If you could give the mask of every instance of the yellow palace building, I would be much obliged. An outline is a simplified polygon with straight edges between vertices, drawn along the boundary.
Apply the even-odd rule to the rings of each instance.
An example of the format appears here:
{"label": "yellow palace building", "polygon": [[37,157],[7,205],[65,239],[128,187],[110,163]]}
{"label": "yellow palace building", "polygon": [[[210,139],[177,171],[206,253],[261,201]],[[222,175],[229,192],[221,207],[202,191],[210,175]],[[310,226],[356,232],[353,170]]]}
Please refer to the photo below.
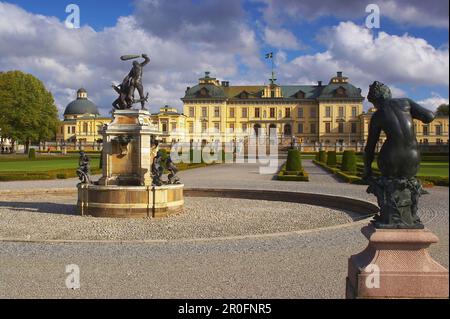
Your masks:
{"label": "yellow palace building", "polygon": [[88,99],[88,95],[86,89],[80,88],[77,92],[77,98],[66,106],[64,114],[64,118],[61,122],[57,130],[56,139],[56,148],[67,149],[74,149],[99,150],[101,147],[101,137],[98,133],[102,126],[111,122],[111,117],[104,117],[100,116],[97,106],[93,102]]}
{"label": "yellow palace building", "polygon": [[[362,151],[368,134],[368,127],[374,108],[364,113],[363,108],[364,98],[361,94],[361,90],[350,83],[349,79],[339,72],[325,84],[320,81],[314,85],[278,85],[273,78],[268,85],[231,86],[228,81],[219,81],[206,72],[196,85],[187,89],[183,98],[183,113],[174,108],[166,106],[151,114],[152,122],[157,125],[162,133],[161,139],[164,144],[179,142],[214,142],[218,140],[224,142],[246,140],[251,134],[267,134],[275,132],[279,143],[286,145],[293,143],[304,146],[307,151],[322,149],[334,149],[339,145],[339,149],[350,148]],[[64,119],[59,124],[56,143],[57,149],[101,149],[101,138],[99,131],[103,125],[111,122],[111,117],[100,117],[96,104],[89,100],[86,90],[78,89],[76,99],[68,104],[64,113]],[[449,117],[439,115],[431,124],[425,124],[415,121],[415,127],[418,142],[424,145],[448,145]]]}
{"label": "yellow palace building", "polygon": [[339,141],[348,140],[355,142],[361,138],[361,128],[359,116],[363,111],[363,99],[360,89],[349,83],[348,78],[343,76],[341,71],[327,83],[323,85],[321,81],[314,85],[277,85],[273,79],[270,84],[261,86],[232,86],[226,81],[220,82],[206,72],[205,76],[199,79],[199,83],[193,87],[187,89],[183,99],[182,97],[184,114],[188,116],[186,125],[190,139],[196,141],[203,138],[203,133],[213,128],[222,132],[230,132],[227,140],[259,132],[262,128],[266,133],[275,130],[280,139],[280,143],[291,143],[294,137],[301,143],[316,143],[333,144]]}
{"label": "yellow palace building", "polygon": [[[187,88],[183,99],[183,112],[186,116],[186,140],[193,142],[211,142],[217,139],[224,141],[244,139],[254,133],[276,131],[279,143],[284,144],[296,143],[306,145],[317,145],[324,149],[333,148],[338,144],[362,150],[367,138],[368,126],[373,109],[363,113],[363,104],[364,98],[361,94],[361,90],[350,83],[349,79],[339,72],[325,84],[320,81],[314,85],[278,85],[273,78],[268,85],[231,86],[228,81],[219,81],[206,72],[204,77],[200,78],[197,85]],[[448,143],[448,117],[438,117],[433,123],[426,125],[416,122],[417,140],[422,143]]]}

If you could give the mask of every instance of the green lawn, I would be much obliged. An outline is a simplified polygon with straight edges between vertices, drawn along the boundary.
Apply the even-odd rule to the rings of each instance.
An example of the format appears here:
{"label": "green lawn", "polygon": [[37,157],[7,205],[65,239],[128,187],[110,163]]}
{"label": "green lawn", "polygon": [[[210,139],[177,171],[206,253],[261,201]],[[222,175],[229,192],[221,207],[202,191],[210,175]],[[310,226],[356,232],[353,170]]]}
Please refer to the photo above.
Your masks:
{"label": "green lawn", "polygon": [[448,177],[449,175],[449,163],[447,162],[422,162],[419,169],[418,176],[435,176]]}
{"label": "green lawn", "polygon": [[[16,156],[0,156],[0,172],[43,172],[52,170],[69,169],[77,170],[78,166],[79,155],[55,156],[40,156],[35,160],[28,160],[26,156],[14,155]],[[99,155],[88,155],[91,161],[91,168],[98,168],[100,159]]]}

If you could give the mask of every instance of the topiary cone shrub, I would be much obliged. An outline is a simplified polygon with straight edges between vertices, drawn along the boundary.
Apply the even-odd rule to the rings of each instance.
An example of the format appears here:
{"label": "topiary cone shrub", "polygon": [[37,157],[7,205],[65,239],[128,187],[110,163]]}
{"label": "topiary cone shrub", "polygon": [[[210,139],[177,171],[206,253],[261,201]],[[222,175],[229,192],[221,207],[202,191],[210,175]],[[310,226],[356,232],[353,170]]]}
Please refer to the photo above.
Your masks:
{"label": "topiary cone shrub", "polygon": [[36,159],[36,150],[32,148],[29,150],[28,157],[31,161],[32,160]]}
{"label": "topiary cone shrub", "polygon": [[357,170],[356,160],[356,156],[355,151],[349,150],[348,151],[344,151],[342,161],[341,170],[347,172],[354,174],[356,174]]}
{"label": "topiary cone shrub", "polygon": [[327,156],[326,152],[322,150],[323,151],[319,151],[319,161],[325,163],[327,162]]}
{"label": "topiary cone shrub", "polygon": [[288,153],[286,165],[286,171],[301,171],[302,169],[301,155],[299,150],[294,149],[290,149],[289,151],[288,149]]}
{"label": "topiary cone shrub", "polygon": [[337,162],[336,151],[328,151],[327,154],[327,159],[326,163],[328,166],[332,166],[332,167],[336,166]]}

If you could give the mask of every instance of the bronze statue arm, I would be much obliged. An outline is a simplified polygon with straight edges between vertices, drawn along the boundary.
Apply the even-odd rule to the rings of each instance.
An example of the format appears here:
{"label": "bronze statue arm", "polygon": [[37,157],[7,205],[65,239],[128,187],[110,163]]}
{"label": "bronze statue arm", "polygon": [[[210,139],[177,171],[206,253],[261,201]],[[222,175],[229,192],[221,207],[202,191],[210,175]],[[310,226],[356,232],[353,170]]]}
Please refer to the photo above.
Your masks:
{"label": "bronze statue arm", "polygon": [[378,123],[376,113],[372,117],[369,126],[369,134],[364,153],[364,180],[372,175],[372,163],[374,159],[375,155],[375,149],[379,139],[381,132],[381,128]]}
{"label": "bronze statue arm", "polygon": [[427,109],[410,99],[408,99],[409,105],[410,103],[411,113],[412,117],[421,121],[424,123],[430,123],[434,120],[435,116],[435,114],[431,111]]}
{"label": "bronze statue arm", "polygon": [[141,65],[142,67],[146,65],[150,62],[150,58],[145,54],[142,54],[142,58],[144,58],[144,62],[141,63]]}
{"label": "bronze statue arm", "polygon": [[113,83],[112,88],[119,94],[121,94],[121,92],[119,88],[115,85]]}

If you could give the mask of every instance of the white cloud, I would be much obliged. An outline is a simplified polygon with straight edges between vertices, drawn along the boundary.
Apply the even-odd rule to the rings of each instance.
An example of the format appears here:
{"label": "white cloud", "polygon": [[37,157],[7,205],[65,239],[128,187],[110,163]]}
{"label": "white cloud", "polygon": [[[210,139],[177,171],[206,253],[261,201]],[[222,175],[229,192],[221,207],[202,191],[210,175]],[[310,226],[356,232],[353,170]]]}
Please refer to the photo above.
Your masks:
{"label": "white cloud", "polygon": [[[96,31],[87,26],[77,29],[67,29],[62,21],[55,18],[32,14],[14,5],[0,2],[0,70],[19,69],[33,74],[42,79],[54,95],[61,113],[79,87],[86,87],[91,98],[101,107],[104,115],[110,110],[112,101],[116,98],[115,93],[110,87],[112,81],[119,82],[129,70],[131,63],[118,60],[120,55],[148,53],[152,62],[145,68],[144,87],[150,94],[150,106],[153,112],[166,103],[180,108],[185,87],[194,85],[197,77],[202,76],[204,71],[211,71],[213,75],[229,80],[234,84],[262,84],[270,72],[260,54],[260,44],[255,32],[243,19],[239,2],[234,0],[228,8],[218,0],[213,3],[224,12],[212,11],[213,5],[187,12],[183,1],[170,4],[154,0],[140,2],[136,15],[119,18],[115,26]],[[327,80],[339,70],[343,72],[366,93],[368,85],[375,80],[380,80],[390,85],[395,96],[404,96],[405,92],[397,87],[407,85],[448,85],[449,68],[448,45],[436,49],[424,40],[407,35],[395,36],[382,32],[376,38],[366,29],[351,22],[344,22],[322,34],[321,40],[326,48],[323,52],[300,56],[290,60],[284,51],[276,53],[277,75],[280,83],[291,84],[302,83],[314,83],[318,80]],[[290,31],[279,27],[262,29],[266,41],[276,43],[280,50],[287,50],[301,45]],[[157,16],[165,17],[171,25],[167,30],[159,25],[145,19],[145,8],[152,8],[154,2],[159,4]],[[175,7],[180,4],[181,11]]]}
{"label": "white cloud", "polygon": [[[134,54],[149,53],[152,62],[145,68],[144,87],[150,94],[150,106],[153,112],[167,103],[180,108],[183,91],[207,70],[222,77],[233,78],[238,72],[239,63],[250,66],[252,70],[263,68],[263,64],[259,58],[259,48],[254,32],[243,23],[233,25],[233,43],[209,42],[200,38],[187,41],[177,35],[167,36],[159,35],[149,31],[133,16],[119,18],[116,25],[98,32],[87,26],[77,29],[67,29],[63,22],[55,18],[32,14],[15,5],[0,2],[0,58],[0,70],[19,69],[32,74],[43,80],[54,95],[61,114],[66,104],[75,97],[73,93],[80,87],[84,87],[88,90],[90,98],[100,106],[103,114],[107,114],[115,97],[115,93],[110,87],[111,81],[120,82],[129,70],[131,63],[119,61],[119,57],[124,54]],[[230,45],[227,50],[220,49],[226,44]],[[169,21],[174,25],[177,19]]]}
{"label": "white cloud", "polygon": [[418,103],[430,110],[435,111],[437,108],[438,107],[443,104],[449,104],[449,100],[448,98],[444,98],[437,93],[433,92],[431,96],[431,97],[425,99],[420,101],[418,101]]}
{"label": "white cloud", "polygon": [[383,0],[372,1],[350,0],[341,1],[329,0],[255,0],[264,4],[263,13],[266,22],[275,25],[280,25],[286,22],[286,18],[290,18],[290,21],[311,20],[326,16],[334,16],[343,19],[348,19],[365,17],[369,14],[365,11],[366,6],[371,3],[375,3],[380,7],[381,19],[382,24],[385,17],[402,25],[428,26],[440,28],[449,28],[449,20],[448,16],[449,4],[448,0]]}
{"label": "white cloud", "polygon": [[267,26],[264,30],[264,41],[269,45],[276,48],[281,49],[293,50],[297,50],[301,48],[300,42],[294,34],[288,30],[280,28],[281,29],[273,29]]}
{"label": "white cloud", "polygon": [[[342,22],[337,26],[325,31],[320,39],[326,47],[325,51],[310,55],[303,55],[279,66],[280,74],[285,80],[292,83],[313,82],[322,79],[329,79],[336,71],[340,70],[350,77],[352,82],[361,85],[364,92],[371,82],[378,80],[395,87],[402,84],[411,85],[449,85],[449,55],[448,48],[436,49],[424,40],[407,35],[401,36],[395,36],[382,32],[376,37],[367,29],[350,22]],[[404,91],[395,88],[394,93],[404,96]]]}

